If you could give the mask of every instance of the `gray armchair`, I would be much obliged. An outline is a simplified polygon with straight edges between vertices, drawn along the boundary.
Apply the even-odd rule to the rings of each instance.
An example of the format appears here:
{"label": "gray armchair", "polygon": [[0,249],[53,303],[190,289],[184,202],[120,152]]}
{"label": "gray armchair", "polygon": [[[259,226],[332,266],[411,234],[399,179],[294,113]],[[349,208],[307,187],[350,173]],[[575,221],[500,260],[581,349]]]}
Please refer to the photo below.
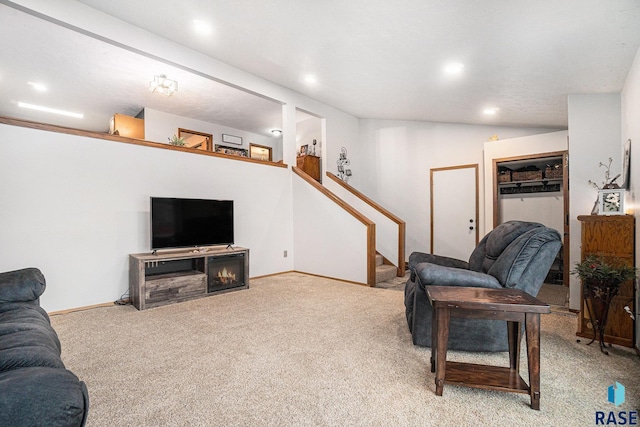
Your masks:
{"label": "gray armchair", "polygon": [[[414,345],[431,347],[431,336],[432,309],[425,292],[426,286],[434,285],[443,286],[463,286],[493,288],[512,288],[521,289],[535,297],[562,245],[559,233],[555,230],[538,223],[518,221],[509,221],[498,226],[483,238],[471,255],[468,262],[446,257],[418,252],[414,252],[410,255],[409,264],[411,275],[405,286],[405,299],[406,315]],[[448,348],[452,350],[475,351],[508,351],[508,345],[506,321],[452,317]]]}

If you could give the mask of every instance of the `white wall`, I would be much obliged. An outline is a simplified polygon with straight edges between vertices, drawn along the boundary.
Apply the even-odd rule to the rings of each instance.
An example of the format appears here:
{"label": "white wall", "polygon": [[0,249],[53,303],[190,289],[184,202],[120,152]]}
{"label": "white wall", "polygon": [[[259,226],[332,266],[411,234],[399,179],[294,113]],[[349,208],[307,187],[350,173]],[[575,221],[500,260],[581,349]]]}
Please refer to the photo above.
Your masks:
{"label": "white wall", "polygon": [[548,192],[517,194],[501,195],[498,202],[500,211],[500,223],[512,220],[516,220],[538,222],[555,229],[563,236],[564,230],[564,200],[562,191]]}
{"label": "white wall", "polygon": [[4,249],[0,261],[0,272],[31,266],[41,268],[49,285],[41,300],[45,310],[53,311],[114,301],[128,290],[128,254],[150,251],[149,218],[149,196],[227,199],[234,200],[236,245],[250,248],[250,273],[252,277],[290,270],[293,266],[292,258],[284,258],[281,250],[293,247],[292,208],[289,171],[283,168],[232,160],[10,126],[0,125],[1,140],[16,142],[0,144],[0,193],[4,197],[0,214],[0,240]]}
{"label": "white wall", "polygon": [[[484,175],[483,180],[485,190],[484,194],[485,226],[486,233],[493,228],[493,184],[494,178],[492,174],[493,160],[498,159],[552,152],[564,151],[568,150],[567,131],[559,131],[544,134],[484,142]],[[535,201],[544,201],[549,208],[559,208],[559,221],[554,215],[545,218],[539,205],[531,214],[536,222],[541,222],[548,226],[558,229],[561,235],[563,234],[563,203],[562,196],[556,193],[548,194],[542,193],[536,196]],[[511,214],[521,216],[522,220],[527,220],[526,210],[530,204],[526,202],[526,208],[515,196],[504,203],[515,210]],[[534,201],[531,197],[528,201]],[[521,206],[512,206],[517,204]]]}
{"label": "white wall", "polygon": [[[569,148],[570,156],[569,176],[570,182],[570,249],[571,255],[569,260],[571,268],[580,260],[581,235],[578,215],[589,215],[597,196],[597,191],[587,183],[590,179],[600,184],[604,179],[604,168],[598,166],[600,162],[607,163],[610,156],[613,160],[611,171],[612,177],[621,172],[621,96],[617,94],[582,94],[570,95],[568,99]],[[580,282],[573,274],[570,278],[570,309],[579,310]]]}
{"label": "white wall", "polygon": [[316,140],[315,153],[316,156],[320,156],[322,151],[322,142],[321,123],[322,119],[316,117],[312,117],[297,123],[296,132],[296,148],[299,153],[301,145],[308,145],[308,154],[310,154],[314,151],[313,144],[313,140]]}
{"label": "white wall", "polygon": [[342,187],[342,186],[331,179],[325,178],[323,185],[332,192],[376,224],[376,251],[388,259],[391,263],[397,267],[399,263],[398,261],[399,243],[398,239],[399,233],[399,226],[384,215]]}
{"label": "white wall", "polygon": [[344,210],[311,185],[295,174],[293,180],[294,240],[296,270],[307,273],[347,280],[367,285],[367,230],[365,225],[353,216],[344,216]]}
{"label": "white wall", "polygon": [[[349,183],[366,195],[382,205],[406,222],[406,258],[414,251],[430,252],[430,190],[429,173],[431,168],[446,167],[467,164],[479,164],[480,216],[477,223],[484,224],[483,150],[485,141],[495,133],[501,138],[512,138],[549,132],[549,129],[504,127],[424,122],[384,120],[361,120],[359,143],[355,150],[349,150],[349,157],[353,157],[351,168],[354,174]],[[480,229],[480,236],[485,235],[485,230]]]}
{"label": "white wall", "polygon": [[[621,96],[622,134],[621,138],[622,144],[631,138],[631,174],[630,187],[626,197],[626,208],[629,213],[637,216],[640,211],[640,98],[640,49],[639,49],[631,69],[627,77]],[[636,347],[640,348],[640,313],[640,289],[636,288]],[[635,262],[636,266],[640,266],[640,251],[637,246],[640,245],[640,226],[636,225],[636,258]]]}
{"label": "white wall", "polygon": [[[145,140],[163,143],[167,143],[170,138],[178,133],[178,128],[188,129],[193,131],[211,134],[213,138],[212,147],[218,144],[236,148],[242,148],[248,150],[251,143],[272,147],[273,161],[277,162],[282,159],[280,146],[282,145],[282,138],[269,137],[213,123],[206,122],[161,111],[149,108],[144,108]],[[222,142],[222,134],[227,134],[242,137],[242,145],[238,145]]]}

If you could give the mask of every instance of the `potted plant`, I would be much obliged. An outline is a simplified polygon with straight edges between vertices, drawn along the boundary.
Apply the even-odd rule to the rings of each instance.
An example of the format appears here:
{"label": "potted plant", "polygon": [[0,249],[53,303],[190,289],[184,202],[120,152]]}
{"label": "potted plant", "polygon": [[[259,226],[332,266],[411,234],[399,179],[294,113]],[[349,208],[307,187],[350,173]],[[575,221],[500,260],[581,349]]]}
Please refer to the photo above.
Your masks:
{"label": "potted plant", "polygon": [[590,344],[599,336],[600,348],[604,353],[608,354],[603,348],[604,333],[611,301],[618,293],[621,284],[636,277],[638,269],[630,266],[622,260],[617,258],[606,259],[602,254],[586,256],[582,261],[575,263],[575,269],[570,273],[578,276],[582,283],[582,287],[585,303],[594,332],[594,336]]}
{"label": "potted plant", "polygon": [[613,259],[608,261],[601,255],[595,255],[593,254],[586,257],[581,261],[575,264],[575,269],[570,273],[577,275],[581,280],[583,284],[588,283],[592,285],[611,287],[617,289],[623,282],[636,278],[637,269],[630,266],[618,259]]}
{"label": "potted plant", "polygon": [[170,139],[169,137],[169,142],[171,145],[178,146],[185,146],[186,142],[185,138],[181,137],[178,137],[178,136],[174,134]]}

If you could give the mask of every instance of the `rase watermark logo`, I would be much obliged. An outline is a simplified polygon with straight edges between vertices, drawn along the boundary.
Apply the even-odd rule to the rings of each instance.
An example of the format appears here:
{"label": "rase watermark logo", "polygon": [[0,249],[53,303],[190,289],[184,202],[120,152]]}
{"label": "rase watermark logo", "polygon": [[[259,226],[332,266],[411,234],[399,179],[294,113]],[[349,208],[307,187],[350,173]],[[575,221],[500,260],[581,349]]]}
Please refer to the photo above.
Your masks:
{"label": "rase watermark logo", "polygon": [[621,383],[615,382],[616,383],[608,387],[608,401],[618,406],[625,402],[625,388]]}
{"label": "rase watermark logo", "polygon": [[[638,411],[611,411],[607,412],[601,411],[596,411],[595,416],[595,425],[628,425],[633,426],[638,425]],[[617,407],[624,403],[625,399],[625,387],[621,384],[617,382],[607,388],[607,400],[609,402]]]}

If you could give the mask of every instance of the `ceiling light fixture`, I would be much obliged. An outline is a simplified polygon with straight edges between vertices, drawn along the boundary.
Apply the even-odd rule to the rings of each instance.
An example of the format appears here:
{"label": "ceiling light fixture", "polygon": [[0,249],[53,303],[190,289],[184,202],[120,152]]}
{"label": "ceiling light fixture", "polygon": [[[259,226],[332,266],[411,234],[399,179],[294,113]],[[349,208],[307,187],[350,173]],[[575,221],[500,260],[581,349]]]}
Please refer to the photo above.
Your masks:
{"label": "ceiling light fixture", "polygon": [[483,110],[483,113],[486,115],[496,115],[499,110],[498,108],[492,107],[491,108],[487,108]]}
{"label": "ceiling light fixture", "polygon": [[312,75],[307,75],[304,80],[307,84],[315,84],[317,83],[317,79],[316,76]]}
{"label": "ceiling light fixture", "polygon": [[47,91],[47,87],[43,84],[42,83],[32,82],[30,81],[26,83],[33,88],[35,90],[39,92],[43,92]]}
{"label": "ceiling light fixture", "polygon": [[447,75],[461,75],[464,69],[464,64],[456,62],[454,63],[450,63],[445,66],[444,71]]}
{"label": "ceiling light fixture", "polygon": [[154,79],[150,82],[149,87],[150,91],[154,93],[158,93],[170,96],[178,90],[178,85],[177,81],[168,79],[166,75],[163,74],[154,76]]}
{"label": "ceiling light fixture", "polygon": [[193,25],[194,31],[200,35],[205,36],[209,36],[212,32],[212,28],[210,24],[202,20],[196,19],[193,20]]}
{"label": "ceiling light fixture", "polygon": [[81,119],[85,116],[81,113],[78,113],[62,110],[52,108],[44,106],[36,105],[23,102],[18,102],[18,106],[22,108],[45,112],[55,114],[67,116]]}
{"label": "ceiling light fixture", "polygon": [[275,129],[271,130],[271,133],[276,137],[278,137],[282,135],[282,130],[278,129]]}

